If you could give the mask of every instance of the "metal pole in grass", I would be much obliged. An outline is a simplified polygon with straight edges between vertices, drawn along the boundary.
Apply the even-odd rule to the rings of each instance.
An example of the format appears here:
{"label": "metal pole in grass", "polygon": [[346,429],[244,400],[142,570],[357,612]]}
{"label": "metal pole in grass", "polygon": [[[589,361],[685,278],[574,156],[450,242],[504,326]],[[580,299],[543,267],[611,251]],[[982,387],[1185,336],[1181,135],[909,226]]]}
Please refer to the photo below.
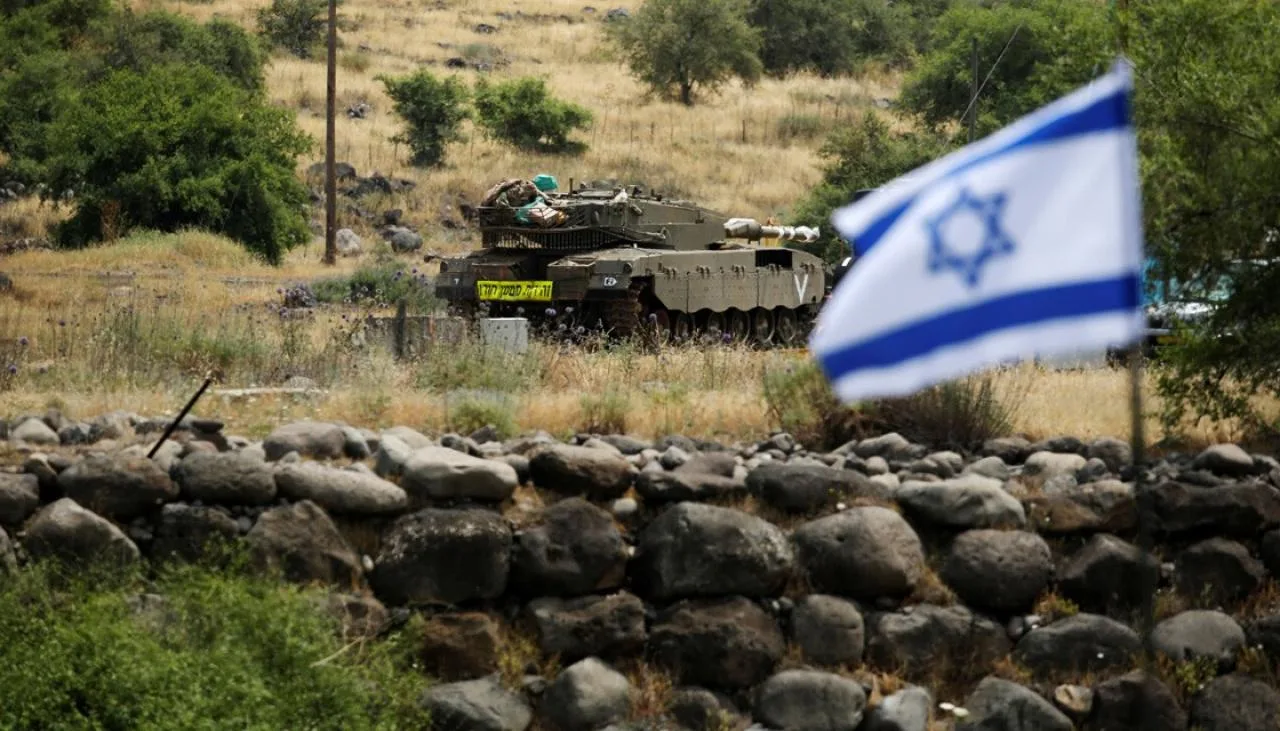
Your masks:
{"label": "metal pole in grass", "polygon": [[335,144],[336,67],[336,8],[337,0],[328,0],[327,76],[325,190],[326,214],[324,263],[330,265],[336,264],[336,177]]}
{"label": "metal pole in grass", "polygon": [[[1160,576],[1159,565],[1155,559],[1153,549],[1153,532],[1150,520],[1145,509],[1144,480],[1146,453],[1142,389],[1144,366],[1144,343],[1140,340],[1131,347],[1128,360],[1130,381],[1131,446],[1134,481],[1134,492],[1139,546],[1145,567],[1155,564],[1155,570],[1148,573],[1151,577],[1142,594],[1143,598],[1141,636],[1143,644],[1143,665],[1145,670],[1154,672],[1154,657],[1150,642],[1150,636],[1155,624],[1154,602]],[[1125,14],[1128,8],[1128,0],[1112,0],[1113,17],[1116,25],[1118,51],[1122,57],[1127,53],[1127,30]]]}
{"label": "metal pole in grass", "polygon": [[176,417],[169,425],[160,438],[147,455],[148,459],[153,458],[163,443],[169,438],[206,390],[213,381],[213,376],[208,376],[200,388],[186,404]]}

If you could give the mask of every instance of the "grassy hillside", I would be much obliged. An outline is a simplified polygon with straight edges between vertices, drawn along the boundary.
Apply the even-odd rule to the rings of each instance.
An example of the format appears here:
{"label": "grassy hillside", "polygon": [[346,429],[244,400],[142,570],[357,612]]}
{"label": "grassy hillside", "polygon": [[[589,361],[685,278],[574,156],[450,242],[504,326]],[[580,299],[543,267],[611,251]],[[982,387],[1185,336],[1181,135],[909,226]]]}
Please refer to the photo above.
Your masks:
{"label": "grassy hillside", "polygon": [[[410,2],[347,0],[341,4],[336,154],[363,175],[373,171],[414,180],[419,186],[399,202],[411,223],[434,224],[456,194],[476,200],[490,184],[502,178],[550,172],[562,181],[615,177],[643,182],[664,191],[682,194],[729,213],[761,217],[784,214],[821,177],[814,151],[832,126],[896,94],[897,78],[877,73],[858,79],[822,79],[804,76],[781,81],[767,80],[748,90],[736,84],[692,107],[645,99],[645,91],[618,62],[608,58],[602,40],[603,17],[610,8],[636,8],[636,0],[592,6],[585,0],[551,0],[529,3],[494,0]],[[484,72],[497,79],[528,75],[542,76],[556,95],[589,108],[596,117],[591,129],[577,137],[590,146],[585,155],[568,157],[530,155],[488,140],[468,124],[465,140],[449,147],[445,169],[426,173],[408,166],[408,150],[389,141],[400,127],[377,75],[402,75],[424,66],[441,75],[457,74],[469,83]],[[325,59],[306,60],[277,53],[267,70],[271,99],[297,111],[301,127],[316,139],[315,153],[301,167],[324,159]],[[162,8],[201,19],[228,18],[253,30],[262,0],[215,0],[205,3],[140,0],[138,7]],[[450,57],[491,64],[488,72],[445,67]],[[371,108],[364,119],[349,118],[344,110],[363,102]],[[448,251],[458,241],[437,237],[429,244]]]}

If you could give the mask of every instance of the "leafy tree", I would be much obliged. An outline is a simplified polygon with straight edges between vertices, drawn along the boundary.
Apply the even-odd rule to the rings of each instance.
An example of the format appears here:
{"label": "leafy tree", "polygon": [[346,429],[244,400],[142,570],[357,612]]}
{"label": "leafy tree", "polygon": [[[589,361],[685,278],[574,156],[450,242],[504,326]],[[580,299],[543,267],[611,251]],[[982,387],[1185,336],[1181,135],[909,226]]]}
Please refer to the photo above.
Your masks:
{"label": "leafy tree", "polygon": [[100,83],[79,92],[49,128],[48,178],[51,191],[76,191],[76,212],[59,232],[63,244],[76,247],[137,226],[169,232],[186,227],[198,227],[233,237],[274,263],[289,249],[310,237],[302,211],[309,196],[294,171],[295,159],[309,148],[310,140],[297,130],[291,112],[268,105],[206,67],[173,65],[113,72]]}
{"label": "leafy tree", "polygon": [[239,26],[229,21],[216,19],[203,26],[179,15],[160,11],[141,14],[126,11],[119,14],[104,30],[106,46],[101,55],[101,63],[104,69],[116,70],[124,68],[142,71],[151,66],[173,63],[188,63],[206,67],[224,76],[246,90],[259,91],[264,89],[264,70],[265,54],[258,41]]}
{"label": "leafy tree", "polygon": [[893,133],[886,122],[874,112],[868,112],[856,123],[835,132],[818,151],[827,162],[822,181],[800,204],[790,217],[795,225],[818,225],[822,231],[822,237],[814,244],[801,246],[833,263],[851,255],[850,244],[839,237],[830,226],[831,213],[837,208],[848,204],[858,190],[876,188],[949,152],[949,146],[941,137],[927,132]]}
{"label": "leafy tree", "polygon": [[851,73],[862,60],[881,59],[898,66],[909,59],[911,50],[909,9],[888,0],[754,0],[749,22],[761,31],[762,45],[760,56],[764,68],[770,75],[783,76],[794,71],[813,71],[825,76]]}
{"label": "leafy tree", "polygon": [[1167,427],[1174,427],[1184,416],[1242,417],[1248,427],[1275,429],[1250,403],[1256,395],[1280,395],[1280,304],[1274,295],[1280,285],[1280,242],[1276,234],[1280,221],[1280,106],[1273,90],[1280,87],[1280,51],[1260,41],[1280,29],[1280,7],[1267,0],[1133,0],[1127,24],[1136,73],[1135,118],[1142,157],[1143,201],[1148,248],[1168,275],[1183,281],[1211,281],[1225,275],[1233,279],[1231,294],[1199,327],[1187,333],[1186,346],[1175,349],[1159,379]]}
{"label": "leafy tree", "polygon": [[316,49],[322,44],[327,32],[327,19],[328,5],[326,0],[272,0],[271,5],[259,9],[257,15],[258,31],[272,46],[284,49],[300,58],[309,59],[316,55]]}
{"label": "leafy tree", "polygon": [[405,121],[407,129],[392,140],[408,145],[411,151],[411,159],[414,165],[426,167],[439,165],[443,162],[446,145],[460,137],[459,129],[462,121],[469,117],[470,111],[464,106],[469,92],[456,76],[440,80],[423,68],[410,75],[396,78],[379,76],[393,104],[394,111]]}
{"label": "leafy tree", "polygon": [[1115,40],[1104,5],[1078,0],[1021,0],[989,6],[968,2],[956,3],[936,21],[929,42],[930,49],[905,83],[900,100],[905,108],[935,127],[963,118],[970,101],[972,86],[972,42],[977,39],[980,85],[985,81],[978,104],[977,135],[986,134],[1080,86],[1108,69],[1115,56]]}
{"label": "leafy tree", "polygon": [[588,110],[578,105],[556,99],[551,96],[544,80],[536,77],[526,77],[492,85],[484,77],[478,80],[475,90],[475,103],[477,122],[495,137],[527,151],[561,152],[584,147],[570,141],[568,137],[572,132],[590,123],[593,117]]}
{"label": "leafy tree", "polygon": [[714,92],[729,79],[736,77],[748,83],[754,83],[761,75],[762,65],[758,55],[761,44],[760,32],[747,22],[747,0],[647,0],[631,19],[605,26],[609,39],[620,52],[635,77],[664,97],[677,97],[684,105],[692,105],[697,90]]}

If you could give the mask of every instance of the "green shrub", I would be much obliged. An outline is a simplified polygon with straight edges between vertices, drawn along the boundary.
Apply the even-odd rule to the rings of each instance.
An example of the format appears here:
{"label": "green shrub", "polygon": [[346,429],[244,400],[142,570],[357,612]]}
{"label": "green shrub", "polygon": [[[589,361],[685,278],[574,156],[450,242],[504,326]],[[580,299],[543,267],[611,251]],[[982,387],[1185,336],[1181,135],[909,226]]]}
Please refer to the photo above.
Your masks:
{"label": "green shrub", "polygon": [[174,64],[140,71],[114,71],[100,83],[78,92],[66,111],[51,123],[48,173],[51,191],[75,191],[75,213],[57,232],[63,246],[77,247],[140,227],[167,232],[200,227],[238,240],[270,262],[278,263],[287,250],[310,239],[304,212],[308,193],[295,174],[297,156],[310,149],[310,139],[298,130],[292,113],[272,106],[209,69]]}
{"label": "green shrub", "polygon": [[570,141],[568,137],[573,131],[589,124],[593,118],[591,112],[578,105],[556,99],[550,95],[544,80],[532,77],[524,78],[493,84],[483,78],[477,81],[475,89],[475,106],[478,123],[494,137],[524,150],[547,152],[561,152],[584,149],[584,145]]}
{"label": "green shrub", "polygon": [[874,112],[867,112],[856,122],[840,128],[826,140],[819,150],[819,155],[826,161],[822,181],[799,204],[789,218],[797,225],[820,225],[822,237],[815,244],[799,244],[800,248],[820,256],[834,264],[849,255],[850,245],[827,225],[834,209],[848,204],[857,190],[878,187],[945,154],[952,148],[943,137],[923,132],[894,133],[884,119]]}
{"label": "green shrub", "polygon": [[411,151],[411,160],[414,165],[427,167],[440,165],[443,161],[447,144],[460,138],[459,128],[462,122],[470,116],[470,110],[465,107],[469,93],[457,77],[438,79],[424,68],[410,75],[398,78],[379,76],[392,100],[394,111],[405,121],[406,129],[392,140],[408,145]]}
{"label": "green shrub", "polygon": [[757,0],[749,16],[752,25],[760,29],[763,45],[759,54],[765,70],[772,75],[783,76],[796,71],[814,71],[824,76],[852,73],[865,60],[882,60],[899,66],[909,60],[912,50],[912,21],[910,8],[888,0]]}
{"label": "green shrub", "polygon": [[601,393],[581,395],[580,400],[582,419],[581,429],[587,433],[610,434],[626,433],[631,400],[623,390],[609,389]]}
{"label": "green shrub", "polygon": [[446,423],[448,429],[459,434],[468,435],[486,426],[492,426],[501,440],[515,435],[519,430],[513,414],[514,403],[507,399],[465,397],[448,403]]}
{"label": "green shrub", "polygon": [[772,421],[806,447],[812,449],[831,450],[863,434],[865,419],[858,411],[842,403],[832,390],[821,368],[815,361],[807,360],[802,363],[764,371],[762,384],[767,407]]}
{"label": "green shrub", "polygon": [[998,389],[995,373],[986,372],[932,386],[906,397],[882,400],[866,405],[867,414],[877,422],[880,430],[898,432],[909,440],[938,449],[974,449],[989,439],[1013,434],[1015,404],[1008,404]]}
{"label": "green shrub", "polygon": [[328,19],[328,3],[324,0],[272,0],[270,6],[258,9],[257,20],[259,33],[274,47],[282,48],[300,58],[308,59],[318,55],[318,48],[326,42]]}
{"label": "green shrub", "polygon": [[363,265],[347,276],[322,279],[313,283],[312,289],[318,301],[336,304],[360,304],[376,307],[391,307],[405,301],[407,312],[411,314],[428,312],[435,309],[436,300],[426,276],[415,269],[406,270],[406,266],[396,260],[368,265]]}
{"label": "green shrub", "polygon": [[[335,622],[321,612],[322,591],[303,590],[238,570],[216,571],[194,566],[165,565],[152,583],[99,570],[80,576],[43,565],[25,569],[0,585],[0,729],[50,728],[71,729],[190,729],[239,728],[380,729],[425,727],[425,713],[414,707],[425,682],[410,670],[406,648],[399,642],[382,641],[344,650]],[[144,592],[162,597],[142,604],[130,601]]]}
{"label": "green shrub", "polygon": [[105,26],[106,46],[100,60],[102,71],[128,69],[141,72],[153,67],[171,64],[191,64],[206,67],[248,91],[264,90],[264,66],[266,55],[258,40],[232,21],[216,19],[202,26],[187,18],[170,12],[154,11],[141,14],[126,11],[121,13]]}

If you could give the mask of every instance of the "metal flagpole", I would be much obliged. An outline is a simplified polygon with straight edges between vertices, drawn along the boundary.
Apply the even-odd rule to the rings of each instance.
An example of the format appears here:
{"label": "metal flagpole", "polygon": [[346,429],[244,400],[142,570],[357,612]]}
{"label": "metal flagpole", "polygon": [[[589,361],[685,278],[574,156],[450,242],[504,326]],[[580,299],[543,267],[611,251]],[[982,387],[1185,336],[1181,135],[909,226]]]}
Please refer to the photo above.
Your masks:
{"label": "metal flagpole", "polygon": [[[1149,573],[1152,577],[1143,593],[1141,635],[1143,648],[1142,665],[1149,672],[1154,671],[1154,657],[1150,642],[1150,636],[1155,624],[1154,601],[1160,574],[1159,565],[1154,556],[1153,538],[1150,520],[1144,517],[1143,500],[1146,447],[1142,389],[1144,368],[1144,343],[1140,340],[1132,346],[1129,359],[1131,426],[1131,445],[1138,540],[1144,570],[1154,564],[1155,570]],[[1128,0],[1113,0],[1119,53],[1125,57],[1127,48],[1127,26],[1123,17],[1128,8]]]}

